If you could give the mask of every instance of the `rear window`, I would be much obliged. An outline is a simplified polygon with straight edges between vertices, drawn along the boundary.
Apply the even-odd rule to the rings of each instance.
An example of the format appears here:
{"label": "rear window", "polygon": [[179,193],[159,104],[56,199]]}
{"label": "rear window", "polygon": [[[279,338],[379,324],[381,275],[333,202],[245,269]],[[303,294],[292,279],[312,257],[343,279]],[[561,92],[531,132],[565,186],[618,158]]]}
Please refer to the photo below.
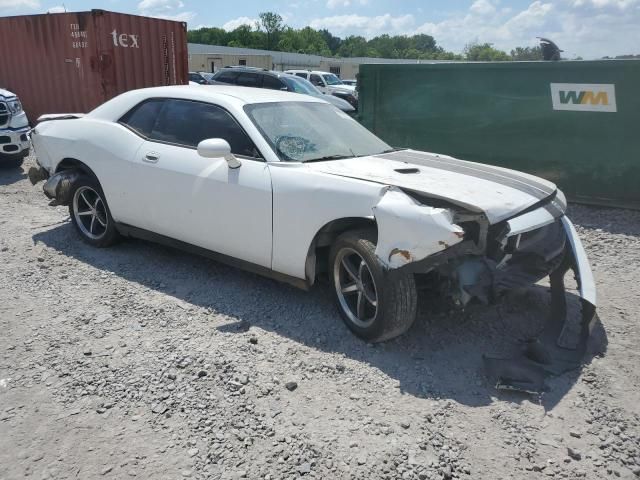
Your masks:
{"label": "rear window", "polygon": [[276,77],[268,75],[264,75],[263,78],[263,88],[278,90],[283,89],[281,88],[286,88],[286,86],[281,80]]}
{"label": "rear window", "polygon": [[299,72],[294,74],[296,75],[296,76],[307,79],[307,74],[305,73]]}
{"label": "rear window", "polygon": [[144,137],[149,137],[152,131],[159,114],[165,101],[164,99],[152,99],[144,102],[138,105],[128,112],[119,122],[126,125]]}
{"label": "rear window", "polygon": [[226,70],[228,71],[224,71],[220,72],[214,76],[214,80],[225,83],[235,84],[238,76],[239,72],[237,72]]}
{"label": "rear window", "polygon": [[241,86],[254,87],[261,87],[261,75],[254,73],[243,72],[238,76],[237,81],[237,85]]}

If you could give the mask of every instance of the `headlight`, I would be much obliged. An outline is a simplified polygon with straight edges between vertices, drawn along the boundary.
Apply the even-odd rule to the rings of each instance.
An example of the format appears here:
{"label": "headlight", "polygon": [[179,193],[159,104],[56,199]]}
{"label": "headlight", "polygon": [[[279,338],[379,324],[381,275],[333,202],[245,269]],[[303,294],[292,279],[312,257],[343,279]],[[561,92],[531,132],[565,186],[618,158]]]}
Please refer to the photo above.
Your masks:
{"label": "headlight", "polygon": [[18,99],[16,99],[7,102],[8,106],[9,109],[12,114],[17,114],[23,111],[21,103]]}

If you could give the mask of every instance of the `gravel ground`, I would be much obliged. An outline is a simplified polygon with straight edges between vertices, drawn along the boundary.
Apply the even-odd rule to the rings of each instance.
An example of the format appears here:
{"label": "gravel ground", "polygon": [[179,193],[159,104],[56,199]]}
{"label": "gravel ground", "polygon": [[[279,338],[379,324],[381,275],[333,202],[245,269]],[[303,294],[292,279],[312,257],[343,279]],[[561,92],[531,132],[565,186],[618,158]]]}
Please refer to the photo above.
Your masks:
{"label": "gravel ground", "polygon": [[598,286],[600,318],[606,339],[606,350],[577,370],[550,380],[550,391],[541,396],[499,393],[484,379],[481,354],[507,351],[516,338],[539,328],[548,310],[548,296],[543,286],[510,295],[501,305],[460,312],[437,313],[424,304],[417,322],[405,336],[383,344],[369,345],[351,335],[338,317],[326,285],[305,292],[198,257],[141,241],[127,241],[109,249],[93,249],[80,241],[69,222],[66,207],[48,207],[40,186],[32,187],[21,169],[0,172],[0,478],[138,478],[365,479],[637,478],[640,474],[640,328],[638,324],[640,289],[640,212],[571,205],[570,212],[590,256]]}

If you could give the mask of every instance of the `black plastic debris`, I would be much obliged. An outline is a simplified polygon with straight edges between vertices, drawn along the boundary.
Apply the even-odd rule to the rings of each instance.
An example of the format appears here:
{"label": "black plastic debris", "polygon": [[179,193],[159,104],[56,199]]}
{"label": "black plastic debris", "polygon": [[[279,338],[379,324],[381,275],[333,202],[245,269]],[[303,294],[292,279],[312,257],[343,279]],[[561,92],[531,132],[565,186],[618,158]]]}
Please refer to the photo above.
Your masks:
{"label": "black plastic debris", "polygon": [[545,379],[551,376],[557,376],[580,367],[585,357],[591,333],[596,321],[595,306],[581,299],[580,315],[568,315],[566,292],[564,282],[564,276],[574,265],[572,255],[565,255],[563,262],[550,276],[551,306],[551,313],[541,334],[537,337],[522,342],[519,354],[510,358],[500,358],[489,356],[483,356],[485,372],[490,382],[499,390],[518,391],[533,394],[541,394],[547,390]]}

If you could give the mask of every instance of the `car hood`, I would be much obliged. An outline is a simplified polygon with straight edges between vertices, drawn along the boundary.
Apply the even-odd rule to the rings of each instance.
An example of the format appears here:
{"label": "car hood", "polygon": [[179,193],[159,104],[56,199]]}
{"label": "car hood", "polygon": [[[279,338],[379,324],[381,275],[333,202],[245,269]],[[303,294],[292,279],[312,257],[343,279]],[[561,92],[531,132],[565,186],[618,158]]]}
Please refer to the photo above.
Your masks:
{"label": "car hood", "polygon": [[1,88],[0,89],[0,97],[11,98],[15,97],[16,95],[13,93],[5,89]]}
{"label": "car hood", "polygon": [[354,86],[342,85],[330,85],[329,88],[332,91],[345,93],[352,93],[352,95],[355,91],[355,87]]}
{"label": "car hood", "polygon": [[342,110],[347,112],[351,112],[356,111],[347,101],[333,95],[322,94],[318,96],[318,97],[332,104]]}
{"label": "car hood", "polygon": [[340,160],[310,163],[304,165],[311,169],[325,173],[370,181],[397,187],[430,197],[447,201],[473,211],[483,212],[492,224],[511,217],[531,206],[554,195],[557,187],[552,183],[532,175],[503,168],[456,159],[448,156],[411,150],[402,150],[384,154]]}

